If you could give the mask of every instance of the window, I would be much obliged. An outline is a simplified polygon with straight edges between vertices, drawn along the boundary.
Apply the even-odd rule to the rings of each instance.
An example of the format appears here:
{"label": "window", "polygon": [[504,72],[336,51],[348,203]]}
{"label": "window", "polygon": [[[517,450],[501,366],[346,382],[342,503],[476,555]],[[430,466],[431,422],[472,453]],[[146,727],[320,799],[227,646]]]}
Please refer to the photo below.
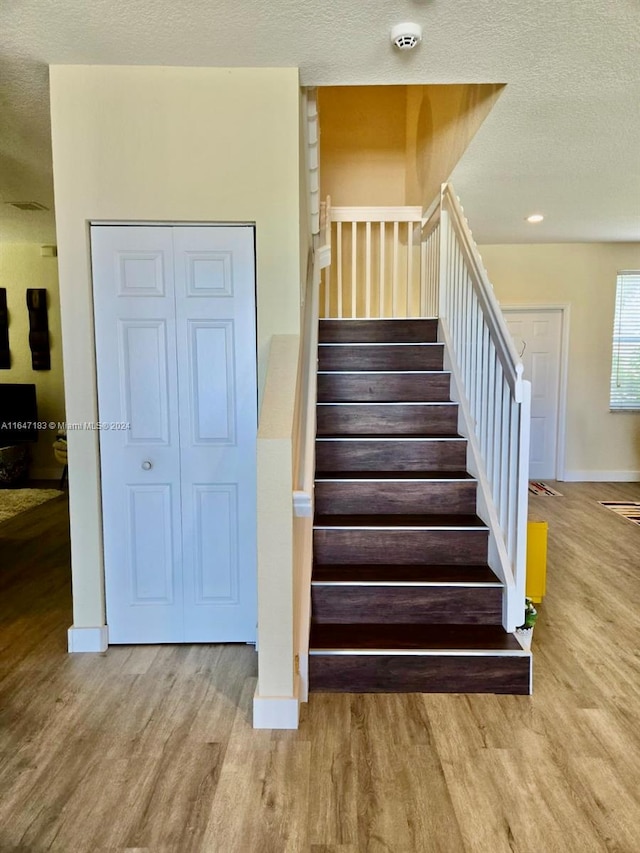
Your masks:
{"label": "window", "polygon": [[617,280],[613,340],[613,351],[610,396],[610,409],[615,410],[640,410],[640,271],[623,271],[618,273]]}

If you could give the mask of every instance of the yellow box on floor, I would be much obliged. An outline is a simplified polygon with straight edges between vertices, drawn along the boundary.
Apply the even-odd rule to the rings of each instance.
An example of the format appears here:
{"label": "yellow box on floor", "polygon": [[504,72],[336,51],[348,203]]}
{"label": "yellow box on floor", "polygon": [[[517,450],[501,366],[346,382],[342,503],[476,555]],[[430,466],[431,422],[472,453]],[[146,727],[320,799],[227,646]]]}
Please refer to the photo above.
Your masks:
{"label": "yellow box on floor", "polygon": [[546,571],[548,526],[548,522],[528,522],[527,529],[526,591],[526,596],[536,603],[540,603],[546,591]]}

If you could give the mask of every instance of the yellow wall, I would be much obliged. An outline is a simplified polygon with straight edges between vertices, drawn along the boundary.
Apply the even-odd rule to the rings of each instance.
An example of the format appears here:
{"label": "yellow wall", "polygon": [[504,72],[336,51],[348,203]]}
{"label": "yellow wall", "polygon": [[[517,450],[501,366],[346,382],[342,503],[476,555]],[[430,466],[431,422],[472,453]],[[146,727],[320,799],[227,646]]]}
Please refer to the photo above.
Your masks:
{"label": "yellow wall", "polygon": [[[11,369],[0,371],[0,383],[35,383],[37,388],[38,418],[42,421],[64,422],[64,394],[57,259],[53,257],[41,257],[39,244],[27,243],[0,244],[0,287],[7,288],[7,300],[9,315],[9,341],[11,352]],[[26,303],[26,288],[46,288],[48,297],[48,315],[51,361],[51,369],[47,371],[36,371],[32,370],[31,353],[28,342],[29,321]],[[32,457],[31,476],[40,479],[57,478],[60,474],[60,469],[53,455],[52,444],[55,439],[56,429],[40,431],[38,442],[32,446]]]}
{"label": "yellow wall", "polygon": [[616,276],[618,270],[640,268],[640,244],[580,244],[482,245],[480,251],[497,296],[502,304],[570,304],[569,352],[566,439],[566,479],[640,479],[640,413],[609,413],[609,396]]}
{"label": "yellow wall", "polygon": [[[53,157],[64,346],[67,416],[72,421],[91,421],[97,418],[88,222],[93,219],[147,221],[245,221],[256,222],[259,386],[263,386],[270,338],[275,334],[297,334],[299,325],[300,260],[299,253],[299,89],[297,69],[243,69],[140,67],[54,66],[50,68]],[[73,431],[69,443],[74,621],[76,628],[104,625],[103,577],[97,434]]]}
{"label": "yellow wall", "polygon": [[345,87],[323,87],[318,89],[318,106],[320,126],[321,193],[324,198],[328,193],[334,206],[350,206],[405,205],[406,90],[407,86],[349,86]]}
{"label": "yellow wall", "polygon": [[407,86],[407,115],[406,204],[429,207],[439,193],[441,184],[447,180],[496,102],[504,86],[500,84],[454,84],[441,85]]}
{"label": "yellow wall", "polygon": [[495,103],[503,88],[503,84],[454,84],[450,85],[368,86],[320,87],[318,93],[321,139],[320,143],[322,196],[330,195],[333,206],[387,206],[420,205],[426,209],[434,199],[442,182],[446,181]]}

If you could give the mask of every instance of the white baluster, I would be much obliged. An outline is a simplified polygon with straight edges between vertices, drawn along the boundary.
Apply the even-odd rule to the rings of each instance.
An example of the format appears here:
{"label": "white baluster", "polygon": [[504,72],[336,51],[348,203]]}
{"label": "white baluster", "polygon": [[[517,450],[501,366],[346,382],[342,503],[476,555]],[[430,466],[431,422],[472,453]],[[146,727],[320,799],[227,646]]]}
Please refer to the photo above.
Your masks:
{"label": "white baluster", "polygon": [[501,404],[502,408],[501,421],[502,425],[500,447],[501,445],[501,467],[499,501],[499,514],[500,524],[503,531],[507,532],[508,506],[509,455],[510,451],[510,432],[511,428],[510,417],[510,392],[506,378],[503,381]]}
{"label": "white baluster", "polygon": [[371,315],[371,254],[372,250],[371,245],[371,222],[367,220],[365,228],[365,317],[370,319]]}
{"label": "white baluster", "polygon": [[380,254],[379,277],[379,312],[378,316],[382,318],[385,314],[385,251],[386,231],[385,222],[380,221],[380,245],[379,250]]}
{"label": "white baluster", "polygon": [[429,254],[428,250],[430,237],[429,239],[421,241],[420,254],[421,261],[420,266],[420,292],[419,309],[421,317],[427,316],[427,297],[429,278],[429,273],[428,264]]}
{"label": "white baluster", "polygon": [[324,296],[324,317],[327,318],[331,316],[330,310],[331,282],[331,266],[323,268]]}
{"label": "white baluster", "polygon": [[340,221],[336,223],[337,233],[337,257],[336,259],[338,300],[337,313],[338,318],[343,318],[343,285],[342,266],[343,262],[342,251],[342,222]]}
{"label": "white baluster", "polygon": [[351,310],[351,317],[356,319],[357,315],[357,221],[352,221],[351,238]]}
{"label": "white baluster", "polygon": [[407,222],[407,267],[406,290],[406,306],[405,317],[411,317],[411,298],[413,271],[413,222]]}
{"label": "white baluster", "polygon": [[498,509],[500,504],[500,485],[502,454],[502,393],[504,381],[503,371],[500,363],[496,358],[496,365],[495,386],[493,400],[492,412],[494,443],[492,482],[494,501]]}
{"label": "white baluster", "polygon": [[398,264],[399,232],[399,222],[394,220],[393,227],[393,253],[392,276],[392,315],[395,319],[397,315],[397,302],[398,280]]}

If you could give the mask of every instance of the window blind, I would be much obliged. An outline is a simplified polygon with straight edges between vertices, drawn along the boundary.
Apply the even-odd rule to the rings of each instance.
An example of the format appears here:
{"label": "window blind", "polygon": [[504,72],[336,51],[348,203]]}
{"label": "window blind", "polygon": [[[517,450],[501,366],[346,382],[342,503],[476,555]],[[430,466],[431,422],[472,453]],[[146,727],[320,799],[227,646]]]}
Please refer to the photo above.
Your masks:
{"label": "window blind", "polygon": [[617,276],[616,299],[613,338],[613,351],[610,396],[610,409],[615,410],[640,410],[640,271],[620,271]]}

